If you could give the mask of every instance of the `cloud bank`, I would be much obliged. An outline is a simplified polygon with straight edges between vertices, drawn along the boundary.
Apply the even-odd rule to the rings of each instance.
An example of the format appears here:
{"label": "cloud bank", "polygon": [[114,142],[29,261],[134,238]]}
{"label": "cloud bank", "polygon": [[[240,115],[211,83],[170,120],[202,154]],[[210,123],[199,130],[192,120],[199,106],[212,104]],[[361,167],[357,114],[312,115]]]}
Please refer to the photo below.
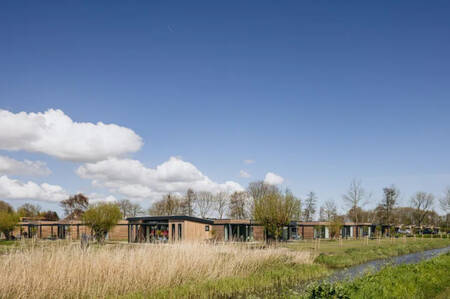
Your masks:
{"label": "cloud bank", "polygon": [[45,162],[37,161],[28,161],[30,160],[19,161],[6,156],[0,156],[0,174],[15,175],[40,176],[46,176],[51,174],[51,170],[47,167]]}
{"label": "cloud bank", "polygon": [[81,166],[77,169],[77,173],[80,177],[92,180],[94,185],[99,186],[106,187],[112,192],[135,199],[141,199],[145,198],[154,199],[159,199],[163,194],[170,193],[184,193],[189,187],[196,191],[209,191],[214,193],[222,191],[228,192],[241,191],[244,189],[237,183],[232,181],[228,181],[224,183],[215,183],[197,169],[193,164],[184,161],[176,157],[171,157],[170,159],[154,168],[145,167],[140,161],[129,159],[121,159],[113,158],[95,163],[88,163]]}
{"label": "cloud bank", "polygon": [[0,177],[0,198],[9,199],[25,199],[52,202],[58,202],[64,199],[68,198],[68,194],[64,190],[62,187],[55,185],[51,185],[46,183],[38,184],[30,181],[26,183],[20,181],[15,179],[11,179],[4,175]]}
{"label": "cloud bank", "polygon": [[270,172],[268,172],[265,176],[264,182],[271,185],[279,185],[283,183],[284,182],[284,178],[274,173]]}
{"label": "cloud bank", "polygon": [[94,162],[113,157],[121,156],[127,153],[138,151],[142,145],[142,139],[133,130],[113,124],[106,124],[99,122],[96,124],[85,122],[75,122],[61,110],[50,109],[42,113],[31,113],[21,112],[16,114],[5,110],[0,110],[0,149],[14,151],[22,150],[30,152],[34,152],[43,153],[64,160],[80,162]]}

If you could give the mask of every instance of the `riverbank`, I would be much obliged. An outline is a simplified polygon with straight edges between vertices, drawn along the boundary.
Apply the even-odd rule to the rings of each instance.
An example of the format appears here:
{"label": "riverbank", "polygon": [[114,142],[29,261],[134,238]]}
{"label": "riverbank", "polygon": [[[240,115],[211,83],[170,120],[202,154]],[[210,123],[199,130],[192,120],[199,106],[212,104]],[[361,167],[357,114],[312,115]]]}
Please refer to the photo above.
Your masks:
{"label": "riverbank", "polygon": [[357,299],[362,298],[413,298],[417,299],[442,298],[449,298],[450,294],[450,252],[420,263],[386,267],[380,271],[374,274],[367,274],[350,282],[336,283],[333,284],[323,283],[311,286],[305,294],[298,297],[307,299],[312,298],[353,298]]}

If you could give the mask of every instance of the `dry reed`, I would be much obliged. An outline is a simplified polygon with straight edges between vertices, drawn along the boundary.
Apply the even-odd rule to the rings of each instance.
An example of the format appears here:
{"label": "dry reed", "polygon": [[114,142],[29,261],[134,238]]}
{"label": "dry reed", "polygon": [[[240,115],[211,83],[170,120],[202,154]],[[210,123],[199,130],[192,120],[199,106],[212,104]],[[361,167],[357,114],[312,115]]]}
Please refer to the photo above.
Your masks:
{"label": "dry reed", "polygon": [[312,263],[314,256],[308,251],[290,251],[284,248],[252,249],[244,246],[191,243],[180,243],[176,244],[150,244],[139,246],[114,246],[92,247],[85,251],[74,245],[42,246],[19,250],[0,256],[0,298],[49,298],[108,297],[138,292],[150,293],[161,288],[173,287],[184,283],[233,276],[247,275],[273,262],[298,263]]}

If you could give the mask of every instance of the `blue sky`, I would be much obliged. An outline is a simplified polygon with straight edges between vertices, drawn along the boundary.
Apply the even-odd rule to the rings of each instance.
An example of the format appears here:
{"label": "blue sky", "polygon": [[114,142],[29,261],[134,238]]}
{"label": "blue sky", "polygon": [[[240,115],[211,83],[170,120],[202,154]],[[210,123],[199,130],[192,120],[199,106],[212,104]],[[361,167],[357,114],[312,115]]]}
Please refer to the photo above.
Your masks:
{"label": "blue sky", "polygon": [[[378,1],[373,3],[324,1],[288,1],[281,3],[265,1],[229,1],[220,3],[209,1],[155,1],[78,3],[65,1],[57,2],[5,1],[0,4],[0,109],[12,112],[43,113],[49,109],[59,109],[75,122],[106,123],[129,128],[142,138],[143,145],[138,151],[125,153],[127,158],[141,161],[147,168],[154,168],[175,156],[193,165],[213,182],[235,181],[245,188],[251,180],[263,179],[268,171],[285,178],[282,187],[290,187],[300,198],[313,189],[321,201],[333,199],[339,204],[352,178],[360,179],[367,190],[373,194],[370,207],[380,200],[382,187],[394,184],[401,190],[403,205],[415,191],[424,190],[439,196],[450,183],[450,117],[450,3],[446,1]],[[67,193],[82,192],[125,197],[104,186],[92,186],[92,178],[81,178],[75,171],[87,161],[69,161],[44,153],[23,149],[12,151],[3,149],[0,154],[18,160],[44,161],[53,174],[46,176],[8,175],[13,179],[61,186]],[[5,199],[16,206],[30,199]],[[57,203],[38,202],[44,207],[56,209]],[[239,178],[240,169],[249,172],[250,178]],[[244,164],[245,159],[255,160],[253,164]],[[146,207],[151,201],[147,199],[140,202]]]}

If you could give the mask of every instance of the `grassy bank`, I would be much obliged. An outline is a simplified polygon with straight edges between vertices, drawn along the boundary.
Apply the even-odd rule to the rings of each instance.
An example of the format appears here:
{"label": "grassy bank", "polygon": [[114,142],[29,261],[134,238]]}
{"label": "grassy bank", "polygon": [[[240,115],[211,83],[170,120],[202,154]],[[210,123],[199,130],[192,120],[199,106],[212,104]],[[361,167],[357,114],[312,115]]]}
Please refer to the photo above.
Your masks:
{"label": "grassy bank", "polygon": [[331,284],[324,284],[312,286],[304,297],[307,298],[417,298],[449,298],[450,294],[450,254],[446,254],[417,264],[405,265],[394,267],[388,267],[375,274],[368,274],[351,282]]}
{"label": "grassy bank", "polygon": [[[319,255],[315,260],[315,262],[331,268],[341,268],[359,264],[376,259],[381,259],[389,257],[402,255],[442,247],[450,246],[450,239],[412,239],[397,239],[371,240],[367,241],[361,240],[344,241],[341,246],[338,241],[325,241],[321,242],[320,246],[317,250],[317,244],[312,243],[289,245],[289,248],[296,250],[304,250],[311,246],[310,250],[317,252]],[[315,245],[316,250],[313,249]]]}

